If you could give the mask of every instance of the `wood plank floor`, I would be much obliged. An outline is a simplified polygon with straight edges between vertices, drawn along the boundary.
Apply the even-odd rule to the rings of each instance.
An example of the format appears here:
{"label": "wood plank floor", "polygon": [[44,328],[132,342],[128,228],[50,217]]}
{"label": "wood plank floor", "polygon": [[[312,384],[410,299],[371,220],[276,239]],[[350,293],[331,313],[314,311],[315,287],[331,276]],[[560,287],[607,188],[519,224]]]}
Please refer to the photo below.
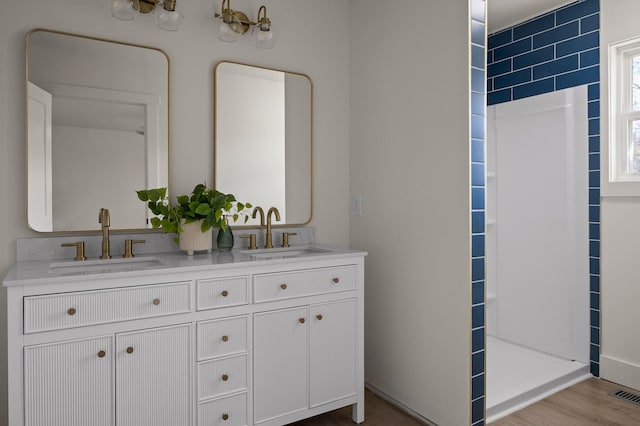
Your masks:
{"label": "wood plank floor", "polygon": [[493,422],[490,426],[587,426],[591,425],[626,426],[640,425],[640,405],[638,405],[609,396],[610,392],[621,389],[637,394],[638,392],[607,381],[595,378],[590,378],[506,417]]}
{"label": "wood plank floor", "polygon": [[[373,393],[369,389],[365,389],[365,422],[361,425],[376,426],[422,426],[423,424]],[[354,424],[351,419],[351,407],[347,407],[337,410],[291,424],[297,426],[353,426]]]}
{"label": "wood plank floor", "polygon": [[[623,389],[636,394],[640,392],[597,378],[591,378],[551,396],[511,415],[493,422],[490,426],[640,426],[640,405],[617,399],[608,395],[611,391]],[[420,426],[424,424],[406,414],[367,389],[365,395],[365,425],[374,426]],[[298,422],[292,424],[296,426],[351,426],[351,407],[341,409]]]}

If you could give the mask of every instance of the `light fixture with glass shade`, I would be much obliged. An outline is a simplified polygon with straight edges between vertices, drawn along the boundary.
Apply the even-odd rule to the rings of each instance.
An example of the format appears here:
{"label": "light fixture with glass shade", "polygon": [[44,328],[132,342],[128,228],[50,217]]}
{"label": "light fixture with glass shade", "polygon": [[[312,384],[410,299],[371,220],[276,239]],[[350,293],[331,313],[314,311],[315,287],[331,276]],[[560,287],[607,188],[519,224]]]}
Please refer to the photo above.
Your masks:
{"label": "light fixture with glass shade", "polygon": [[272,23],[268,18],[266,8],[264,5],[259,8],[258,15],[258,22],[252,22],[245,13],[231,9],[230,0],[222,0],[221,13],[215,13],[214,15],[217,25],[218,38],[223,41],[228,42],[234,42],[238,40],[239,36],[247,32],[251,26],[253,26],[252,39],[254,45],[263,48],[272,48],[274,44],[275,40]]}
{"label": "light fixture with glass shade", "polygon": [[139,13],[146,14],[155,11],[155,15],[156,25],[163,30],[172,31],[178,30],[183,20],[183,15],[180,11],[176,10],[176,0],[112,0],[111,5],[112,16],[121,20],[133,20]]}
{"label": "light fixture with glass shade", "polygon": [[113,17],[118,19],[127,21],[134,20],[136,17],[140,8],[138,0],[111,0],[111,12]]}
{"label": "light fixture with glass shade", "polygon": [[257,47],[269,49],[273,47],[275,40],[274,32],[270,21],[267,15],[266,7],[264,5],[259,8],[258,16],[258,20],[253,29],[252,38],[253,44]]}

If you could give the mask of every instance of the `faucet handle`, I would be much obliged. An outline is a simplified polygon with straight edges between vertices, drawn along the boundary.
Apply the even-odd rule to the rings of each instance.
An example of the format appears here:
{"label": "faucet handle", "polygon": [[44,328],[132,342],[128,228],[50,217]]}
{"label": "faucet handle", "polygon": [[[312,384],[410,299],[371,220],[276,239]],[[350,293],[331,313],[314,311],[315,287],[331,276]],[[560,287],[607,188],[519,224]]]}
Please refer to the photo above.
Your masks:
{"label": "faucet handle", "polygon": [[249,240],[249,250],[253,250],[257,249],[256,239],[256,235],[254,234],[244,234],[239,236],[241,237],[239,238],[248,238]]}
{"label": "faucet handle", "polygon": [[76,247],[76,255],[74,258],[75,261],[81,261],[86,260],[85,251],[85,246],[83,241],[77,241],[79,242],[69,243],[65,243],[61,244],[61,247]]}
{"label": "faucet handle", "polygon": [[282,243],[281,247],[285,248],[289,247],[289,237],[297,235],[297,233],[295,232],[283,232],[282,235]]}
{"label": "faucet handle", "polygon": [[123,256],[123,258],[132,258],[135,256],[133,252],[133,244],[145,243],[147,241],[143,240],[136,240],[128,239],[126,240],[125,241],[125,250]]}

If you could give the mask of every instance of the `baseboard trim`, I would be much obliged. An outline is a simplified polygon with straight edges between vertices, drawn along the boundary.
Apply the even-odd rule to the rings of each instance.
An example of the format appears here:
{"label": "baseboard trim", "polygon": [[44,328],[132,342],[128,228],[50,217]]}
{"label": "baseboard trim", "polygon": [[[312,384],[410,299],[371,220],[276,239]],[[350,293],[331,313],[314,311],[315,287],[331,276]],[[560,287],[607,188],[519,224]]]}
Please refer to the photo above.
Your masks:
{"label": "baseboard trim", "polygon": [[409,407],[373,385],[365,380],[365,387],[382,399],[394,406],[406,414],[414,418],[418,421],[428,426],[438,426],[437,424],[431,421],[413,410]]}
{"label": "baseboard trim", "polygon": [[640,365],[634,364],[629,362],[614,358],[610,356],[602,354],[600,357],[600,376],[604,379],[633,389],[640,390]]}

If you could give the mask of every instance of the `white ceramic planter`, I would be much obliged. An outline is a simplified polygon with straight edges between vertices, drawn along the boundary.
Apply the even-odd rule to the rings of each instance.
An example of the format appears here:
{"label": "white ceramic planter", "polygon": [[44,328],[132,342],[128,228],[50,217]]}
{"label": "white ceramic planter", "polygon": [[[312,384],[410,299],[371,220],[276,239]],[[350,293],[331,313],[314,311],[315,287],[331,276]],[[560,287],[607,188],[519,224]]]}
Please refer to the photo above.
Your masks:
{"label": "white ceramic planter", "polygon": [[186,251],[188,256],[192,256],[195,251],[207,251],[207,253],[211,253],[212,247],[212,228],[203,234],[201,231],[201,221],[193,222],[186,224],[181,219],[181,226],[183,230],[179,237],[180,245],[180,249]]}

